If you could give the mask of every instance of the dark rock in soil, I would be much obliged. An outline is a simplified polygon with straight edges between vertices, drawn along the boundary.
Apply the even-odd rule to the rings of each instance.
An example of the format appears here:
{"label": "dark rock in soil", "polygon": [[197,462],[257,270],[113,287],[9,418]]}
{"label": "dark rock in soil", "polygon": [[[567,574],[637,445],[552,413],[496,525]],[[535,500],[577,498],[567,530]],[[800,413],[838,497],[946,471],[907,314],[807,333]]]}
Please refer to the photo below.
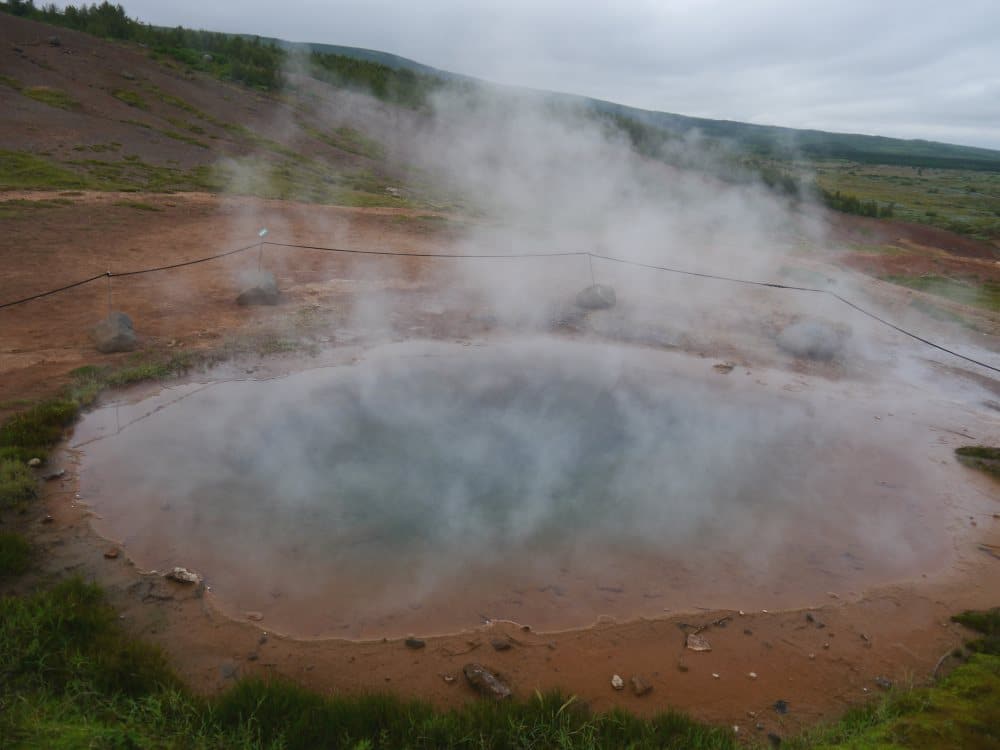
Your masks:
{"label": "dark rock in soil", "polygon": [[815,321],[799,321],[784,328],[777,336],[777,344],[783,350],[797,357],[826,361],[837,359],[842,353],[846,332],[826,324]]}
{"label": "dark rock in soil", "polygon": [[248,275],[243,289],[236,299],[237,304],[242,306],[257,305],[276,305],[280,300],[280,294],[274,274],[264,271],[257,271]]}
{"label": "dark rock in soil", "polygon": [[131,318],[123,312],[115,311],[93,328],[92,333],[96,348],[103,353],[110,353],[130,351],[134,350],[138,343]]}
{"label": "dark rock in soil", "polygon": [[616,295],[614,290],[611,286],[600,284],[594,284],[578,293],[575,300],[577,305],[582,308],[588,310],[606,309],[613,307],[616,303]]}
{"label": "dark rock in soil", "polygon": [[423,640],[413,637],[409,637],[405,639],[404,643],[407,648],[414,649],[420,649],[424,648],[426,644]]}
{"label": "dark rock in soil", "polygon": [[511,698],[512,693],[509,687],[493,673],[478,663],[468,663],[463,668],[463,672],[470,685],[481,694],[499,700]]}

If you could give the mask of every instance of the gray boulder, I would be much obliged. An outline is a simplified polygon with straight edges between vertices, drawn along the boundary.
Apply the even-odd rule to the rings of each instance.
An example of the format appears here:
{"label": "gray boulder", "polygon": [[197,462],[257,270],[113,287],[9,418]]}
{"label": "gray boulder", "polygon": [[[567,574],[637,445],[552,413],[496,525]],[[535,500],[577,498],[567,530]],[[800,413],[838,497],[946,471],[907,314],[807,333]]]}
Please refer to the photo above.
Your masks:
{"label": "gray boulder", "polygon": [[595,284],[586,288],[577,294],[576,299],[576,304],[580,307],[587,310],[605,309],[613,307],[616,303],[616,295],[614,290],[611,286],[600,284]]}
{"label": "gray boulder", "polygon": [[131,318],[123,312],[115,311],[93,328],[92,333],[96,348],[103,353],[109,353],[131,351],[137,347],[137,339]]}
{"label": "gray boulder", "polygon": [[235,300],[240,306],[257,305],[276,305],[280,299],[280,294],[275,277],[272,273],[264,271],[254,271],[244,279],[244,288]]}
{"label": "gray boulder", "polygon": [[509,687],[492,672],[480,664],[470,663],[463,666],[463,672],[470,685],[481,694],[499,700],[510,699],[512,692]]}
{"label": "gray boulder", "polygon": [[837,359],[842,353],[847,332],[817,321],[799,321],[784,328],[777,336],[777,344],[783,350],[797,357],[827,361]]}

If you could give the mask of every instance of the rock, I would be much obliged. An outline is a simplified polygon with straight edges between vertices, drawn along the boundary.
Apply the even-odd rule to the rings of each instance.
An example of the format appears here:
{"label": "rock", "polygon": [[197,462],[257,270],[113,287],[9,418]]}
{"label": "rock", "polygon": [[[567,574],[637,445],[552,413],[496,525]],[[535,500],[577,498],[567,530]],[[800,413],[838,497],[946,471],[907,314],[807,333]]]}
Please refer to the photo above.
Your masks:
{"label": "rock", "polygon": [[136,76],[132,73],[128,71],[122,71],[121,74],[122,77],[127,80],[135,80]]}
{"label": "rock", "polygon": [[685,673],[689,671],[689,667],[683,659],[684,658],[679,658],[677,662],[677,668],[679,672]]}
{"label": "rock", "polygon": [[262,621],[264,616],[261,612],[257,611],[249,611],[245,613],[248,620],[258,622]]}
{"label": "rock", "polygon": [[512,692],[508,686],[489,670],[477,663],[468,663],[463,668],[463,672],[470,685],[481,694],[499,700],[510,699]]}
{"label": "rock", "polygon": [[634,694],[639,697],[646,695],[653,690],[653,686],[641,676],[635,675],[630,678],[630,683]]}
{"label": "rock", "polygon": [[28,466],[34,468],[40,466],[42,462],[40,458],[35,457],[28,461]]}
{"label": "rock", "polygon": [[107,318],[96,325],[92,330],[92,334],[97,350],[103,353],[109,353],[131,351],[137,347],[137,339],[131,318],[123,312],[116,311],[109,314]]}
{"label": "rock", "polygon": [[219,666],[219,670],[220,676],[224,679],[234,679],[237,677],[239,669],[235,663],[231,662],[226,662]]}
{"label": "rock", "polygon": [[443,674],[442,677],[445,683],[450,684],[454,683],[455,679],[455,677],[449,674]]}
{"label": "rock", "polygon": [[882,676],[878,676],[873,679],[876,685],[884,690],[890,690],[893,686],[893,682],[889,679]]}
{"label": "rock", "polygon": [[424,648],[426,644],[423,640],[413,637],[409,637],[405,639],[404,643],[406,647],[415,650]]}
{"label": "rock", "polygon": [[47,41],[50,46],[57,47],[61,46],[61,41],[60,37],[56,36],[48,36]]}
{"label": "rock", "polygon": [[717,372],[721,374],[729,374],[735,367],[735,363],[726,362],[724,363],[720,363],[713,365],[713,369]]}
{"label": "rock", "polygon": [[42,522],[44,524],[49,524],[53,523],[55,519],[54,518],[51,514],[47,514],[43,517]]}
{"label": "rock", "polygon": [[116,548],[108,548],[103,554],[104,558],[109,559],[116,559],[120,556],[120,551]]}
{"label": "rock", "polygon": [[247,275],[243,281],[244,285],[236,300],[237,304],[242,306],[257,305],[276,305],[280,300],[280,294],[274,274],[264,271],[256,271]]}
{"label": "rock", "polygon": [[588,310],[605,309],[613,307],[616,303],[616,295],[614,289],[607,285],[599,284],[595,284],[586,288],[577,294],[575,301],[578,307]]}
{"label": "rock", "polygon": [[846,332],[821,322],[807,320],[794,323],[784,328],[778,335],[776,340],[779,347],[785,351],[797,357],[827,361],[837,359],[842,352],[844,341],[847,336]]}
{"label": "rock", "polygon": [[789,709],[789,705],[787,701],[782,699],[778,699],[773,705],[774,710],[780,715],[784,715],[788,713]]}
{"label": "rock", "polygon": [[204,53],[202,56],[202,61],[207,62],[212,62],[214,58],[213,57],[212,55],[208,53]]}
{"label": "rock", "polygon": [[767,737],[773,747],[778,747],[782,744],[782,740],[780,736],[774,733],[768,733]]}
{"label": "rock", "polygon": [[503,651],[510,650],[512,646],[511,642],[505,638],[495,638],[491,640],[492,647],[497,651]]}
{"label": "rock", "polygon": [[163,576],[169,580],[181,583],[199,585],[202,581],[201,576],[182,567],[175,567]]}
{"label": "rock", "polygon": [[50,481],[62,478],[66,473],[66,469],[53,469],[49,471],[42,474],[41,478],[46,481]]}
{"label": "rock", "polygon": [[624,680],[618,674],[614,674],[611,679],[611,685],[614,690],[620,691],[624,689]]}
{"label": "rock", "polygon": [[686,638],[686,648],[699,652],[706,652],[712,650],[708,641],[703,637],[695,633],[689,633]]}

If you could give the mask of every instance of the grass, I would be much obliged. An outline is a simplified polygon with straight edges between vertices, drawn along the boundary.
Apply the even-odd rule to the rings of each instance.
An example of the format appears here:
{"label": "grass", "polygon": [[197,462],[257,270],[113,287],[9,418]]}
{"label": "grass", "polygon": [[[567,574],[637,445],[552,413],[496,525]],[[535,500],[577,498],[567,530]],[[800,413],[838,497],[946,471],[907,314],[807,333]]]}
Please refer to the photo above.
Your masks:
{"label": "grass", "polygon": [[87,178],[43,158],[30,153],[0,150],[0,190],[27,189],[38,189],[57,190],[78,188],[82,189],[91,188],[91,183]]}
{"label": "grass", "polygon": [[1000,478],[1000,448],[983,446],[964,446],[956,449],[955,453],[959,461],[968,466],[981,470]]}
{"label": "grass", "polygon": [[197,697],[182,687],[159,650],[127,637],[98,587],[75,578],[26,597],[8,597],[0,600],[0,694],[6,709],[0,716],[0,729],[14,747],[112,747],[281,748],[288,750],[324,747],[369,748],[689,748],[708,750],[736,750],[731,730],[706,726],[672,712],[643,720],[620,711],[595,714],[573,699],[553,693],[511,702],[478,701],[452,711],[439,711],[427,705],[383,695],[323,696],[283,680],[243,680],[215,699]]}
{"label": "grass", "polygon": [[783,745],[791,749],[864,750],[879,748],[907,748],[915,750],[986,750],[1000,748],[1000,607],[983,612],[968,611],[951,618],[984,636],[966,644],[973,656],[944,679],[929,687],[910,690],[893,690],[881,702],[851,711],[835,724],[817,728]]}
{"label": "grass", "polygon": [[21,535],[14,532],[0,532],[0,579],[21,575],[28,570],[31,559],[31,544]]}
{"label": "grass", "polygon": [[855,195],[863,201],[875,201],[883,205],[893,204],[896,219],[935,226],[982,239],[1000,239],[1000,172],[862,164],[844,161],[819,161],[811,165],[817,176],[817,183],[825,189]]}
{"label": "grass", "polygon": [[129,106],[144,110],[149,110],[149,105],[138,92],[121,89],[112,92],[112,96],[122,102]]}
{"label": "grass", "polygon": [[159,212],[163,210],[162,208],[148,203],[137,201],[116,201],[113,205],[120,207],[124,207],[142,211],[155,212]]}
{"label": "grass", "polygon": [[37,496],[37,482],[31,471],[27,467],[17,456],[7,455],[0,458],[0,509],[18,507],[31,500]]}
{"label": "grass", "polygon": [[72,110],[79,109],[81,105],[68,94],[62,90],[43,86],[37,86],[21,89],[21,93],[30,98],[50,106],[66,110]]}
{"label": "grass", "polygon": [[931,275],[912,276],[894,275],[882,276],[884,280],[913,289],[946,298],[959,303],[995,312],[1000,312],[1000,282],[970,278],[960,279]]}

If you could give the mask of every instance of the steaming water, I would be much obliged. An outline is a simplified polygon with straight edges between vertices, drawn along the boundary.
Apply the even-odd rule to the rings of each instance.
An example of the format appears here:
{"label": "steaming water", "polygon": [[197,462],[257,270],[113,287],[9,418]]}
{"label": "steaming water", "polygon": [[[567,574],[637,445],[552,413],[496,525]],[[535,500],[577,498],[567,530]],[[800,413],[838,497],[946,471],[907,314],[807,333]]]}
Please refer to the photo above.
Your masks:
{"label": "steaming water", "polygon": [[[542,341],[477,349],[442,346],[389,348],[356,364],[312,370],[266,381],[231,381],[175,388],[147,402],[97,411],[77,431],[84,455],[81,489],[98,516],[98,531],[119,539],[141,567],[185,566],[203,573],[223,609],[264,611],[268,627],[303,635],[379,636],[464,628],[487,618],[507,618],[549,628],[587,625],[603,613],[624,617],[695,605],[747,606],[750,599],[789,603],[831,588],[889,578],[943,553],[928,531],[929,512],[906,488],[883,479],[919,476],[908,462],[862,435],[846,442],[837,417],[817,418],[813,401],[757,386],[739,372],[718,376],[701,360],[699,378],[650,353]],[[884,536],[871,531],[891,524],[894,554],[886,556]]]}

